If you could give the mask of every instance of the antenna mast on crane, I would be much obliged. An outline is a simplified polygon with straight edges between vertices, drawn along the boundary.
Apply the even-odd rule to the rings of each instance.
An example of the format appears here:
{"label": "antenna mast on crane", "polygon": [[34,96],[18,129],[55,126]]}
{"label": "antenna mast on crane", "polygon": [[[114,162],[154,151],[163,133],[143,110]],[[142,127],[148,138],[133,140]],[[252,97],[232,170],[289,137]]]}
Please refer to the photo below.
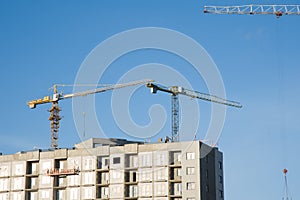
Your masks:
{"label": "antenna mast on crane", "polygon": [[57,105],[60,100],[82,96],[86,96],[92,94],[104,92],[110,90],[118,89],[130,86],[149,83],[154,82],[154,80],[146,79],[142,80],[130,82],[122,84],[117,84],[107,85],[104,87],[94,89],[81,92],[63,95],[63,94],[58,93],[57,86],[59,85],[54,85],[53,88],[53,94],[52,99],[50,96],[46,96],[42,99],[38,99],[27,102],[27,105],[32,109],[36,108],[37,105],[41,104],[52,103],[52,106],[50,110],[49,109],[50,114],[49,121],[50,119],[51,137],[51,147],[53,148],[57,148],[58,146],[58,135],[60,122],[61,118],[60,114],[61,108]]}
{"label": "antenna mast on crane", "polygon": [[248,14],[252,15],[257,14],[268,15],[277,15],[275,16],[280,17],[283,15],[300,15],[300,5],[244,5],[240,6],[204,6],[204,13],[221,14]]}
{"label": "antenna mast on crane", "polygon": [[178,96],[179,94],[191,97],[192,98],[197,98],[203,100],[225,105],[240,108],[243,106],[239,103],[234,101],[230,101],[225,99],[220,98],[216,96],[211,95],[195,91],[186,89],[180,86],[176,86],[168,87],[156,84],[151,83],[147,83],[146,86],[151,89],[151,93],[157,93],[157,91],[162,91],[171,94],[172,100],[172,139],[171,137],[172,142],[178,142],[179,140],[179,103]]}
{"label": "antenna mast on crane", "polygon": [[291,196],[288,188],[287,175],[288,170],[285,168],[284,170],[283,168],[284,178],[284,195],[282,199],[283,200],[292,200],[292,197]]}

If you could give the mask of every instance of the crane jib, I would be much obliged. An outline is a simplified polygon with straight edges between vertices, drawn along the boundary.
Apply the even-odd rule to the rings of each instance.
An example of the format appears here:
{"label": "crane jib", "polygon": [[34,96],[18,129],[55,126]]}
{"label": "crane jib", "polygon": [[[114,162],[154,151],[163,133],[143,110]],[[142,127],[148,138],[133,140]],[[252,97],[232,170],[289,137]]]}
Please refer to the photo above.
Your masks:
{"label": "crane jib", "polygon": [[[111,85],[107,85],[103,87],[94,89],[65,95],[58,93],[57,86],[64,86],[61,84],[57,85],[53,85],[53,97],[47,96],[43,98],[38,99],[27,102],[27,105],[32,109],[36,107],[36,105],[50,103],[52,103],[52,106],[50,110],[49,109],[50,114],[49,121],[50,119],[51,137],[51,147],[53,148],[57,148],[58,146],[58,141],[59,121],[61,120],[60,113],[59,113],[61,110],[58,104],[59,101],[65,99],[72,98],[80,96],[84,96],[88,95],[107,91],[136,85],[150,83],[155,81],[151,79],[143,79],[145,80],[141,80],[124,83]],[[92,85],[90,84],[82,84],[85,85]],[[71,85],[66,85],[69,86]]]}
{"label": "crane jib", "polygon": [[230,101],[216,96],[203,93],[196,91],[185,89],[183,87],[179,86],[175,86],[167,87],[162,85],[150,83],[149,82],[146,86],[151,89],[151,93],[157,93],[157,91],[160,91],[170,93],[172,97],[171,101],[172,109],[172,127],[171,125],[172,131],[172,137],[171,141],[174,142],[178,142],[179,140],[179,103],[178,96],[179,94],[191,97],[192,98],[197,98],[203,100],[234,107],[240,108],[243,106],[238,102]]}

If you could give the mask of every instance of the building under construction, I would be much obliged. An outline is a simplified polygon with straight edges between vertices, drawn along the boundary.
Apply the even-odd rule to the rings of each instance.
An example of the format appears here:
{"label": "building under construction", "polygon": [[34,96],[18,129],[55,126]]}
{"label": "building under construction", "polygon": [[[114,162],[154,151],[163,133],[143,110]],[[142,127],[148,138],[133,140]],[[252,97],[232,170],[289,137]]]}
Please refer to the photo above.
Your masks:
{"label": "building under construction", "polygon": [[100,139],[92,138],[76,145],[71,149],[61,149],[37,150],[0,156],[0,200],[47,200],[51,199],[58,200],[108,199],[153,200],[224,200],[222,154],[217,148],[206,145],[200,141],[146,143],[136,142],[119,139]]}

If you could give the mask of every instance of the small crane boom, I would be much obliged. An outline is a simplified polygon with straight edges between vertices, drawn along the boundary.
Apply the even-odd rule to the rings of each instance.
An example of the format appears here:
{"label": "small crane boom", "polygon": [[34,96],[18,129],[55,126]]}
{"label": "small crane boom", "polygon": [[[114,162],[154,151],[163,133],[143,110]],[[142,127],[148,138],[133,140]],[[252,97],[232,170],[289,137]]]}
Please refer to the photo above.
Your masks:
{"label": "small crane boom", "polygon": [[279,17],[283,15],[300,15],[300,5],[242,5],[240,6],[204,6],[204,13],[221,14],[251,14],[249,15],[259,14],[268,15],[268,14],[272,15],[273,14]]}
{"label": "small crane boom", "polygon": [[179,86],[172,87],[172,90],[177,92],[176,93],[188,96],[192,98],[197,98],[203,100],[208,101],[225,105],[234,107],[241,108],[242,106],[241,104],[237,102],[224,99],[221,98],[216,96],[203,93],[196,91],[189,90],[184,88],[180,86]]}
{"label": "small crane boom", "polygon": [[61,119],[60,114],[59,114],[61,110],[59,106],[58,107],[58,102],[61,100],[66,99],[93,94],[104,92],[110,90],[118,89],[126,87],[131,86],[149,83],[154,82],[154,80],[147,79],[136,81],[120,84],[114,84],[103,87],[76,93],[66,94],[65,95],[58,93],[57,86],[59,85],[53,85],[53,94],[52,99],[50,96],[46,96],[42,99],[38,99],[27,102],[27,105],[32,109],[36,108],[37,105],[42,104],[52,103],[52,106],[50,110],[49,109],[50,114],[49,121],[50,119],[51,137],[51,147],[53,148],[57,148],[58,146],[58,138],[59,124]]}
{"label": "small crane boom", "polygon": [[157,93],[157,91],[161,91],[166,92],[171,94],[172,100],[172,142],[178,142],[179,140],[179,133],[178,135],[179,129],[179,105],[178,96],[179,94],[191,97],[192,98],[197,98],[203,100],[212,102],[225,105],[240,108],[243,106],[239,103],[234,101],[230,101],[219,97],[203,93],[196,91],[186,89],[180,86],[176,86],[168,87],[161,85],[151,83],[147,83],[147,87],[151,89],[151,93]]}

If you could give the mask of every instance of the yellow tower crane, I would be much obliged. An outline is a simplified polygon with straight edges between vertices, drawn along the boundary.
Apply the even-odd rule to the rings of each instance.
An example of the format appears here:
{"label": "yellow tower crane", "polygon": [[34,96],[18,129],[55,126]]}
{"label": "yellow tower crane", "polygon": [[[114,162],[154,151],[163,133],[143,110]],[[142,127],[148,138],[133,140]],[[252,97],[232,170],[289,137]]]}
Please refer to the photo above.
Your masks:
{"label": "yellow tower crane", "polygon": [[136,81],[120,84],[116,84],[108,85],[104,87],[94,89],[76,93],[66,94],[65,95],[58,93],[57,86],[60,86],[58,85],[53,85],[53,95],[52,97],[48,96],[46,96],[42,99],[38,99],[27,102],[27,105],[32,109],[36,108],[37,105],[42,104],[52,103],[52,106],[49,111],[50,113],[49,122],[50,120],[51,136],[51,147],[53,148],[57,148],[58,146],[58,138],[59,126],[61,118],[59,112],[60,114],[61,109],[57,103],[61,100],[82,96],[86,96],[92,94],[104,92],[110,90],[118,89],[126,87],[131,86],[149,83],[154,82],[154,80],[146,79],[143,80]]}

